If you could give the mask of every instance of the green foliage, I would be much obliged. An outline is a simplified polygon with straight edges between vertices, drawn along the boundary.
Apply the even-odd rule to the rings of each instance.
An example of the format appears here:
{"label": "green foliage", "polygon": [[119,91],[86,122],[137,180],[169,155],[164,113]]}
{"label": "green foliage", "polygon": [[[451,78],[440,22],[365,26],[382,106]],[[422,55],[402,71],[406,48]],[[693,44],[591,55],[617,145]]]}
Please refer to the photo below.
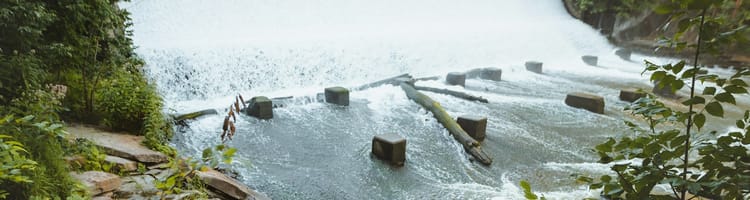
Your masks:
{"label": "green foliage", "polygon": [[113,164],[105,162],[106,157],[106,153],[105,153],[90,141],[82,138],[78,138],[73,144],[68,145],[64,145],[66,152],[66,156],[83,156],[84,163],[78,163],[78,165],[71,165],[72,170],[91,171],[101,171],[119,174],[119,172],[115,170]]}
{"label": "green foliage", "polygon": [[528,200],[546,200],[545,196],[539,197],[532,191],[530,184],[527,181],[523,180],[520,183],[521,188],[522,188],[524,193],[524,197]]}
{"label": "green foliage", "polygon": [[220,163],[230,164],[236,152],[236,148],[227,147],[224,143],[211,148],[207,148],[203,150],[202,159],[198,161],[190,159],[185,160],[175,159],[171,160],[169,164],[169,168],[178,172],[170,176],[165,180],[157,180],[156,185],[157,189],[163,190],[162,197],[165,195],[179,193],[184,190],[192,190],[205,191],[205,187],[201,180],[195,177],[198,171],[206,171],[210,169],[214,169],[218,167]]}
{"label": "green foliage", "polygon": [[614,12],[621,16],[629,16],[638,12],[648,9],[654,5],[655,1],[637,0],[576,0],[575,3],[581,11],[586,12],[593,14],[596,14],[608,12]]}
{"label": "green foliage", "polygon": [[[12,160],[3,159],[3,168],[0,172],[8,169],[12,182],[0,181],[0,187],[5,190],[4,196],[10,199],[27,199],[33,197],[48,197],[65,198],[78,189],[69,176],[65,164],[61,158],[62,150],[60,144],[60,139],[65,133],[60,123],[46,121],[39,117],[28,115],[22,118],[16,118],[12,115],[8,115],[0,121],[0,132],[7,138],[17,139],[10,142],[10,152],[2,151],[1,155],[9,155]],[[7,146],[1,145],[1,149]],[[22,146],[25,150],[21,151]]]}
{"label": "green foliage", "polygon": [[101,110],[104,117],[104,124],[116,130],[124,130],[138,133],[143,127],[143,119],[151,112],[160,112],[161,104],[161,99],[142,77],[128,73],[121,73],[114,79],[105,81],[102,85],[107,89],[100,92],[97,97],[98,101],[98,106]]}
{"label": "green foliage", "polygon": [[[646,131],[634,122],[625,122],[636,134],[630,137],[611,138],[604,143],[597,145],[594,150],[600,157],[599,163],[610,164],[615,176],[603,175],[597,180],[584,177],[578,179],[588,182],[591,189],[602,189],[601,195],[608,199],[685,199],[689,194],[712,198],[741,199],[750,197],[750,159],[747,146],[750,142],[747,125],[750,124],[748,111],[736,124],[741,131],[716,136],[716,131],[706,132],[703,128],[712,121],[706,115],[721,118],[725,117],[725,105],[736,103],[736,95],[748,93],[748,86],[743,79],[750,76],[750,70],[742,69],[729,77],[722,77],[712,74],[703,73],[698,61],[701,53],[717,54],[722,47],[746,40],[740,32],[745,31],[745,26],[734,21],[725,19],[725,14],[710,15],[709,11],[725,9],[721,6],[735,1],[713,0],[675,0],[659,5],[655,11],[672,15],[671,19],[679,28],[672,37],[664,38],[663,43],[679,50],[690,48],[696,49],[692,67],[686,67],[686,61],[671,64],[659,65],[646,61],[646,71],[651,73],[650,80],[658,83],[657,87],[669,86],[673,92],[687,86],[690,91],[690,97],[681,103],[689,107],[686,112],[674,110],[666,106],[651,95],[636,101],[624,110],[644,119],[649,127]],[[652,194],[653,187],[660,184],[669,185],[672,194]],[[695,42],[686,39],[685,33],[692,29],[699,33]],[[702,93],[697,95],[696,82],[706,86]],[[691,152],[698,152],[698,157],[691,156]]]}
{"label": "green foliage", "polygon": [[[36,168],[37,164],[36,162],[28,158],[28,152],[20,142],[14,141],[12,136],[0,134],[0,186],[6,181],[13,182],[17,184],[21,183],[25,184],[34,183],[27,175],[23,173],[29,174],[28,173]],[[0,126],[3,126],[7,123],[15,120],[10,116],[5,116],[7,117],[0,122]],[[5,199],[9,195],[8,191],[0,188],[0,199]]]}

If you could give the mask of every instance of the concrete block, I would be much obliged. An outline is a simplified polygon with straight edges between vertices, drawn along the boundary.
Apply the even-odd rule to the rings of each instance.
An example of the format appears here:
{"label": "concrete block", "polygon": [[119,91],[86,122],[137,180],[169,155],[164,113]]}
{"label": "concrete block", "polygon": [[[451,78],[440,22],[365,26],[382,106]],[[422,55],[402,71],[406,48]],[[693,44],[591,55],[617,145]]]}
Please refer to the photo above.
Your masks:
{"label": "concrete block", "polygon": [[457,122],[461,127],[465,131],[474,139],[481,142],[485,139],[486,135],[487,118],[478,116],[469,115],[465,115],[457,118]]}
{"label": "concrete block", "polygon": [[542,69],[543,63],[541,62],[533,61],[529,61],[525,63],[526,70],[532,72],[541,74],[542,73]]}
{"label": "concrete block", "polygon": [[627,49],[619,49],[615,51],[615,54],[621,58],[621,59],[629,61],[631,60],[631,57],[632,51]]}
{"label": "concrete block", "polygon": [[479,78],[489,80],[495,81],[499,81],[501,80],[502,70],[498,68],[482,68],[479,74]]}
{"label": "concrete block", "polygon": [[592,112],[602,114],[604,113],[604,108],[605,104],[604,100],[601,96],[585,93],[578,92],[574,92],[567,95],[565,100],[565,104],[572,107],[585,109]]}
{"label": "concrete block", "polygon": [[253,116],[259,119],[272,119],[273,117],[273,105],[272,101],[268,98],[264,96],[256,96],[258,97],[253,97],[250,101],[250,105],[248,110],[247,108],[247,114],[251,116]]}
{"label": "concrete block", "polygon": [[633,102],[636,101],[636,100],[646,96],[646,93],[637,91],[636,89],[626,89],[620,91],[619,99],[623,101]]}
{"label": "concrete block", "polygon": [[349,90],[345,88],[341,87],[328,87],[330,88],[325,88],[325,99],[327,103],[335,104],[337,105],[348,106],[349,104]]}
{"label": "concrete block", "polygon": [[446,77],[446,82],[450,85],[456,85],[465,86],[466,75],[465,73],[457,72],[450,72],[452,73],[448,73]]}
{"label": "concrete block", "polygon": [[585,63],[592,66],[597,66],[598,64],[598,58],[597,56],[585,55],[580,58],[583,60],[584,64]]}
{"label": "concrete block", "polygon": [[405,161],[406,149],[406,139],[401,136],[394,134],[381,134],[374,137],[372,141],[372,153],[380,159],[387,161],[392,164],[399,166],[403,165]]}

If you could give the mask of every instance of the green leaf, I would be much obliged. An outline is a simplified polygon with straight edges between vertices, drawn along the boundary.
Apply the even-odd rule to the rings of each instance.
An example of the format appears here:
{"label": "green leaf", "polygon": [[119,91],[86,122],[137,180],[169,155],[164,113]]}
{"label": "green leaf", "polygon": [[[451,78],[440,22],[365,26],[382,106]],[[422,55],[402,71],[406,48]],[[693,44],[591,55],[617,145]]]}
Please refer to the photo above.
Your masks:
{"label": "green leaf", "polygon": [[677,74],[681,72],[685,65],[685,62],[683,61],[678,62],[676,65],[673,66],[672,71],[675,74]]}
{"label": "green leaf", "polygon": [[685,79],[692,78],[698,71],[698,69],[696,68],[692,68],[687,70],[681,75],[682,80],[683,79]]}
{"label": "green leaf", "polygon": [[704,114],[702,113],[695,115],[695,117],[693,119],[694,122],[693,122],[699,130],[703,127],[706,121],[706,118]]}
{"label": "green leaf", "polygon": [[748,87],[748,84],[744,81],[740,79],[732,79],[730,82],[731,84],[743,87]]}
{"label": "green leaf", "polygon": [[714,87],[706,87],[703,91],[703,93],[701,94],[706,95],[714,95],[716,92],[716,88]]}
{"label": "green leaf", "polygon": [[725,92],[723,93],[718,94],[714,97],[717,101],[722,102],[724,102],[733,104],[737,104],[736,103],[734,96],[732,94]]}
{"label": "green leaf", "polygon": [[661,81],[666,75],[666,71],[658,71],[654,72],[651,76],[650,80],[653,81]]}
{"label": "green leaf", "polygon": [[741,129],[745,129],[746,128],[745,125],[746,125],[743,120],[737,120],[736,122],[736,126]]}
{"label": "green leaf", "polygon": [[705,102],[705,98],[698,96],[696,96],[691,99],[687,100],[681,103],[684,105],[689,105],[704,104]]}
{"label": "green leaf", "polygon": [[711,102],[706,105],[705,110],[710,114],[714,116],[721,117],[723,117],[724,112],[723,109],[722,105],[718,102]]}
{"label": "green leaf", "polygon": [[538,196],[534,194],[531,190],[531,186],[530,185],[527,181],[523,180],[520,183],[521,186],[524,192],[524,195],[526,199],[530,200],[534,200],[538,199]]}
{"label": "green leaf", "polygon": [[684,82],[680,81],[674,81],[672,82],[671,83],[671,89],[673,92],[676,91],[680,90],[685,84]]}
{"label": "green leaf", "polygon": [[729,85],[725,87],[724,86],[724,90],[731,93],[736,94],[747,93],[747,90],[743,87],[736,85]]}

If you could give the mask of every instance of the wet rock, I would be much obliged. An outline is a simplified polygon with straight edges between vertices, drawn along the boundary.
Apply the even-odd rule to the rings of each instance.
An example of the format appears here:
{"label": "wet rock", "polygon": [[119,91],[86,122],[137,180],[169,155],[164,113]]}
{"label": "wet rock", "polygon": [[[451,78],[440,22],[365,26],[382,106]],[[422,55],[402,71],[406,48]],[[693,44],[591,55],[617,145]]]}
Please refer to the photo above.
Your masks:
{"label": "wet rock", "polygon": [[541,62],[533,61],[529,61],[525,63],[526,70],[529,71],[540,74],[542,73],[542,69],[543,63]]}
{"label": "wet rock", "polygon": [[592,66],[597,66],[598,64],[598,58],[597,56],[585,55],[580,58],[583,60],[584,64],[585,63]]}
{"label": "wet rock", "polygon": [[258,97],[253,97],[250,101],[250,105],[248,110],[247,108],[247,114],[251,116],[253,116],[259,119],[272,119],[273,117],[273,104],[271,100],[264,96],[256,96]]}
{"label": "wet rock", "polygon": [[349,90],[345,88],[341,87],[331,87],[329,88],[325,88],[325,98],[327,103],[329,103],[344,106],[348,106],[349,104]]}
{"label": "wet rock", "polygon": [[91,141],[97,146],[105,150],[107,154],[144,163],[164,163],[168,161],[168,157],[162,153],[151,150],[141,145],[141,141],[145,140],[143,136],[138,136],[122,134],[118,134],[101,131],[93,128],[78,125],[74,125],[68,128],[68,132],[74,137],[87,139]]}
{"label": "wet rock", "polygon": [[125,177],[123,179],[122,177],[123,183],[115,192],[115,197],[119,199],[131,198],[135,196],[140,197],[146,197],[155,196],[159,194],[161,190],[158,190],[154,184],[156,179],[149,175],[142,175],[138,176]]}
{"label": "wet rock", "polygon": [[86,158],[80,155],[75,155],[71,156],[67,156],[63,158],[67,164],[68,166],[72,166],[74,168],[80,168],[84,166],[86,162]]}
{"label": "wet rock", "polygon": [[119,176],[112,174],[104,172],[98,171],[88,171],[83,173],[71,172],[71,176],[76,179],[80,181],[86,187],[90,194],[94,196],[115,190],[116,189],[121,186],[121,180]]}
{"label": "wet rock", "polygon": [[209,170],[204,172],[202,171],[197,172],[197,176],[211,189],[220,193],[232,199],[256,199],[260,200],[269,198],[262,194],[256,192],[251,189],[245,185],[217,171],[213,170]]}
{"label": "wet rock", "polygon": [[641,98],[646,96],[646,93],[635,89],[626,89],[620,91],[619,98],[620,100],[629,102],[633,102]]}
{"label": "wet rock", "polygon": [[105,160],[105,162],[112,164],[113,164],[116,169],[125,172],[129,172],[136,171],[138,167],[136,162],[122,158],[114,156],[106,155]]}
{"label": "wet rock", "polygon": [[615,54],[621,58],[621,59],[629,61],[631,60],[632,51],[627,49],[619,49],[615,51]]}
{"label": "wet rock", "polygon": [[605,104],[604,99],[600,96],[585,93],[577,92],[568,94],[565,100],[565,104],[572,107],[585,109],[592,112],[600,114],[604,114],[604,108]]}
{"label": "wet rock", "polygon": [[473,138],[478,141],[483,141],[486,136],[486,132],[487,118],[478,116],[469,115],[465,115],[457,118],[457,122],[461,127],[465,131]]}
{"label": "wet rock", "polygon": [[457,72],[452,72],[447,74],[446,79],[447,84],[452,85],[456,85],[465,86],[466,75],[465,73]]}
{"label": "wet rock", "polygon": [[92,199],[90,200],[112,200],[113,198],[113,192],[106,192],[108,193],[104,193],[97,196],[92,197]]}
{"label": "wet rock", "polygon": [[378,158],[389,162],[394,165],[400,166],[404,164],[405,160],[406,148],[406,139],[401,136],[394,134],[382,134],[374,136],[372,143],[372,153]]}

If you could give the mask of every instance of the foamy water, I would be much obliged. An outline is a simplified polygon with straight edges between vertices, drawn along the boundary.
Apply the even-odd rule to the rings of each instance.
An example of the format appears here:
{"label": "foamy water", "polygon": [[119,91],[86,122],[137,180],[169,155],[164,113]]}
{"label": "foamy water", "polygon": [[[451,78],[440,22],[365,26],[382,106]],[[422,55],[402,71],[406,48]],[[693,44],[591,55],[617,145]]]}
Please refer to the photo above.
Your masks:
{"label": "foamy water", "polygon": [[[634,55],[632,61],[624,61],[613,54],[614,48],[594,29],[567,15],[560,0],[530,1],[518,0],[496,1],[423,0],[401,1],[298,0],[282,1],[258,0],[211,1],[204,0],[136,0],[121,5],[132,13],[136,52],[147,61],[147,74],[157,85],[171,112],[186,112],[209,108],[224,110],[238,93],[246,97],[261,95],[272,97],[295,96],[284,108],[275,109],[275,119],[265,121],[243,116],[238,121],[238,134],[229,145],[239,148],[238,154],[231,168],[239,172],[243,181],[259,191],[279,199],[522,199],[524,195],[516,183],[525,178],[550,199],[577,199],[596,196],[597,192],[575,184],[569,174],[580,173],[595,175],[607,172],[608,166],[595,164],[596,156],[587,149],[611,136],[628,133],[621,121],[623,103],[616,98],[620,89],[633,87],[648,88],[648,81],[641,75],[643,58],[663,62],[668,60]],[[471,162],[461,146],[428,113],[407,99],[399,87],[384,86],[351,93],[351,106],[344,109],[315,101],[316,94],[331,86],[353,87],[407,72],[417,77],[442,76],[449,72],[467,70],[480,67],[497,67],[503,70],[502,81],[468,80],[466,88],[446,86],[442,81],[419,82],[418,85],[446,88],[488,98],[489,104],[470,102],[439,94],[427,93],[443,105],[452,116],[468,114],[487,116],[489,121],[483,149],[496,160],[490,168]],[[173,142],[186,155],[199,155],[201,149],[217,144],[223,116],[209,116],[190,123],[190,128],[180,130]],[[394,168],[370,157],[369,147],[373,134],[396,133],[408,138],[407,162],[403,168]],[[565,94],[574,90],[602,95],[607,103],[604,116],[563,105]],[[530,60],[544,61],[544,74],[537,74],[525,71],[524,62]],[[599,56],[599,66],[587,66],[579,57],[586,54]]]}

